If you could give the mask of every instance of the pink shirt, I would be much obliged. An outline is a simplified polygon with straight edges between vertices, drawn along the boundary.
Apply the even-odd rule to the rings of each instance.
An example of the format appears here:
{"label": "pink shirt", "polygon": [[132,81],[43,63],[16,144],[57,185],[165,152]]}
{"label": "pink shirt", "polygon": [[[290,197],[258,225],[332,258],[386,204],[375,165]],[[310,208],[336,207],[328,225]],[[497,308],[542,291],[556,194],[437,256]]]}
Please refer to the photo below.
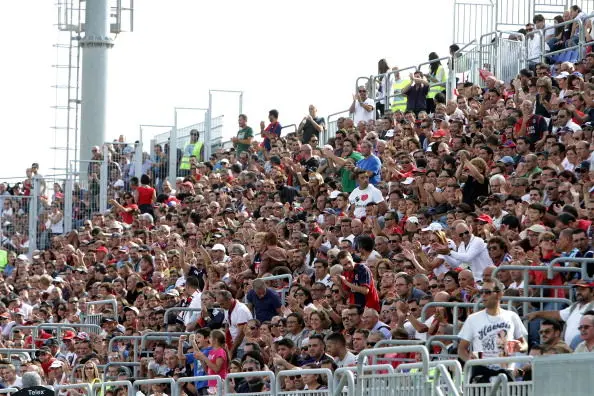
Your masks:
{"label": "pink shirt", "polygon": [[[208,353],[208,358],[212,363],[216,363],[217,358],[223,358],[223,364],[219,372],[216,372],[209,367],[208,366],[207,375],[219,375],[224,380],[228,371],[228,360],[226,351],[222,348],[216,348],[218,349],[213,349]],[[217,381],[213,380],[208,382],[208,387],[214,387],[217,385]]]}

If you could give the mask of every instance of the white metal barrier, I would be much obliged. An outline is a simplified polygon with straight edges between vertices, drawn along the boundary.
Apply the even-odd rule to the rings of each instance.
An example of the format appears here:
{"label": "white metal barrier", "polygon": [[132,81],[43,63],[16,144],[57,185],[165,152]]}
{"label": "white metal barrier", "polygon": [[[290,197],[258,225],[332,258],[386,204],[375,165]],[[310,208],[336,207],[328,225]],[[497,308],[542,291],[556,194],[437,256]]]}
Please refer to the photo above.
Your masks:
{"label": "white metal barrier", "polygon": [[[308,369],[290,370],[280,371],[276,378],[275,392],[277,396],[298,396],[302,395],[323,396],[330,396],[334,395],[333,389],[334,389],[333,377],[332,372],[328,369],[319,368],[321,369]],[[319,375],[326,378],[326,386],[321,386],[320,389],[310,390],[287,390],[282,386],[284,385],[283,378],[290,376],[295,376],[297,375],[301,376],[308,375]]]}
{"label": "white metal barrier", "polygon": [[[430,394],[431,386],[427,373],[429,372],[429,354],[427,350],[424,346],[417,346],[413,345],[409,346],[367,349],[358,354],[356,385],[356,396],[379,396],[397,394],[405,394],[410,395],[425,396]],[[422,363],[422,370],[416,373],[389,372],[383,373],[379,376],[375,374],[370,375],[365,372],[364,363],[366,360],[371,361],[372,364],[382,358],[398,354],[406,354],[409,353],[415,353]]]}
{"label": "white metal barrier", "polygon": [[[276,396],[276,390],[275,384],[276,376],[272,371],[254,371],[256,372],[251,372],[229,373],[225,379],[224,384],[224,394],[227,396],[237,396],[241,395],[254,396],[258,395],[263,396]],[[243,393],[237,393],[234,384],[235,379],[243,379],[247,381],[257,379],[261,379],[264,383],[264,390],[260,391]]]}
{"label": "white metal barrier", "polygon": [[[471,371],[474,367],[483,366],[487,367],[495,365],[499,366],[504,365],[503,369],[511,371],[515,363],[532,363],[533,356],[515,356],[509,357],[469,360],[465,364],[463,374],[464,379],[463,392],[463,396],[484,396],[489,395],[494,385],[493,383],[472,383],[472,376]],[[532,396],[533,381],[517,381],[499,385],[502,389],[495,396],[503,395],[524,396]]]}

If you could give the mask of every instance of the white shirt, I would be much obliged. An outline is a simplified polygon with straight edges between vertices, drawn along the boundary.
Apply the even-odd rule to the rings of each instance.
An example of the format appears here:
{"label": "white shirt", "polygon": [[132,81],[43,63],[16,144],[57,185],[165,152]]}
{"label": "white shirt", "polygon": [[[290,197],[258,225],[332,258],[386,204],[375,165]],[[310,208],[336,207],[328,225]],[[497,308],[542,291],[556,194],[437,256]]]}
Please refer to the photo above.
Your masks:
{"label": "white shirt", "polygon": [[366,121],[366,122],[370,120],[375,119],[375,102],[372,98],[367,98],[363,103],[371,106],[374,108],[372,111],[368,111],[363,108],[359,101],[355,101],[355,109],[353,118],[355,127],[359,121]]}
{"label": "white shirt", "polygon": [[367,214],[365,209],[368,204],[373,202],[378,204],[384,201],[381,191],[375,187],[370,183],[366,188],[362,190],[359,186],[353,190],[349,196],[349,202],[353,205],[355,205],[354,216],[357,218],[362,218]]}
{"label": "white shirt", "polygon": [[252,314],[246,305],[237,300],[236,299],[236,304],[231,313],[229,318],[229,311],[225,309],[225,323],[229,325],[229,331],[234,342],[240,332],[239,325],[246,324],[249,320],[253,319]]}
{"label": "white shirt", "polygon": [[338,368],[351,366],[355,366],[357,362],[357,358],[356,357],[352,352],[348,351],[347,352],[343,359],[341,361],[337,356],[334,360],[338,367]]}
{"label": "white shirt", "polygon": [[582,306],[578,306],[571,311],[571,306],[564,309],[559,312],[561,318],[566,324],[564,337],[564,341],[570,346],[574,338],[580,334],[578,329],[580,321],[583,315],[586,310],[591,309],[592,305],[590,304],[583,304]]}
{"label": "white shirt", "polygon": [[[188,308],[201,308],[201,292],[200,292],[196,290],[191,296],[192,300],[188,306]],[[184,323],[186,326],[192,323],[196,322],[200,314],[199,312],[185,312],[184,319]]]}
{"label": "white shirt", "polygon": [[[409,320],[408,320],[403,324],[403,328],[408,332],[410,338],[413,339],[421,340],[426,341],[427,337],[427,333],[420,333],[417,331]],[[435,318],[434,314],[432,316],[425,320],[426,321],[421,323],[425,324],[429,329],[432,324]]]}
{"label": "white shirt", "polygon": [[459,334],[460,338],[470,342],[473,354],[481,352],[483,358],[488,358],[501,357],[505,356],[505,349],[508,341],[517,340],[527,336],[527,330],[519,317],[515,312],[501,309],[498,316],[492,316],[488,314],[485,309],[470,315],[465,322]]}
{"label": "white shirt", "polygon": [[455,267],[459,267],[465,263],[472,271],[475,280],[482,280],[483,270],[494,263],[488,253],[487,245],[484,240],[476,236],[472,235],[467,248],[463,242],[459,245],[457,251],[451,251],[449,255],[438,255],[439,258],[443,258],[449,264]]}

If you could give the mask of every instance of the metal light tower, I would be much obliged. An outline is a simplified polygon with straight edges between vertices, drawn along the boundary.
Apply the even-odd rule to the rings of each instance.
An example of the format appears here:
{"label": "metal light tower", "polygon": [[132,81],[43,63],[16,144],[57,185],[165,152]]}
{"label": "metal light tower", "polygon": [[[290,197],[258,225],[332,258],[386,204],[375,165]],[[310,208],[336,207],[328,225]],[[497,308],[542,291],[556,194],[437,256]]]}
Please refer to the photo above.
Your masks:
{"label": "metal light tower", "polygon": [[[101,147],[106,140],[107,78],[109,50],[113,47],[114,43],[110,35],[110,8],[108,0],[87,0],[85,15],[85,33],[79,42],[83,52],[82,62],[81,121],[80,156],[82,161],[91,157],[91,147],[96,146]],[[80,168],[81,174],[84,168]]]}

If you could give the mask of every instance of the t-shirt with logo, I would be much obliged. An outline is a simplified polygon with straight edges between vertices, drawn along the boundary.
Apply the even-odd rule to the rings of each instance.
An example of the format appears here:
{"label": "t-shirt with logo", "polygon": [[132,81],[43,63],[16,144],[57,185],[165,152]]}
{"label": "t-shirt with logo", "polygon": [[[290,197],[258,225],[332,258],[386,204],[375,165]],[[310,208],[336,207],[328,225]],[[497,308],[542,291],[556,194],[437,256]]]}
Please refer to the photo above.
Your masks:
{"label": "t-shirt with logo", "polygon": [[460,338],[470,342],[471,346],[472,352],[484,358],[491,358],[508,356],[506,353],[506,345],[508,341],[512,341],[527,336],[527,330],[519,317],[515,312],[501,309],[499,315],[495,316],[491,316],[484,310],[472,314],[468,317],[459,334]]}
{"label": "t-shirt with logo", "polygon": [[[244,128],[240,129],[237,133],[237,138],[243,140],[247,139],[251,137],[252,137],[253,139],[254,135],[252,128],[248,126]],[[246,151],[250,148],[250,144],[239,143],[235,143],[235,147],[237,154],[242,153],[240,152]]]}
{"label": "t-shirt with logo", "polygon": [[384,201],[381,191],[372,185],[370,184],[363,190],[359,187],[353,190],[349,196],[349,202],[353,205],[355,205],[354,216],[358,218],[363,218],[366,214],[365,207],[370,203],[374,203],[378,204]]}

